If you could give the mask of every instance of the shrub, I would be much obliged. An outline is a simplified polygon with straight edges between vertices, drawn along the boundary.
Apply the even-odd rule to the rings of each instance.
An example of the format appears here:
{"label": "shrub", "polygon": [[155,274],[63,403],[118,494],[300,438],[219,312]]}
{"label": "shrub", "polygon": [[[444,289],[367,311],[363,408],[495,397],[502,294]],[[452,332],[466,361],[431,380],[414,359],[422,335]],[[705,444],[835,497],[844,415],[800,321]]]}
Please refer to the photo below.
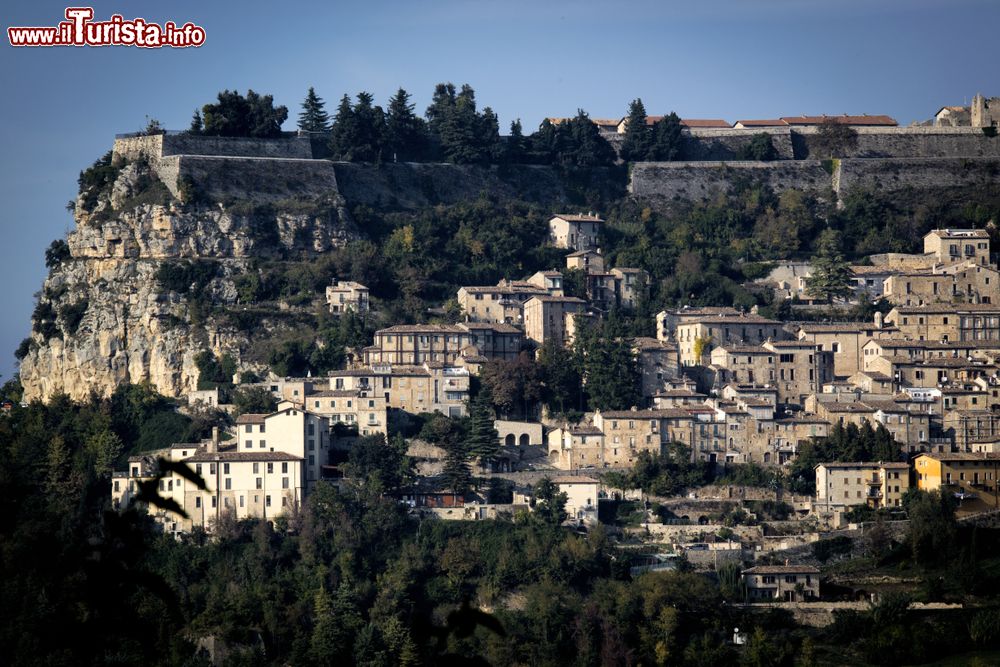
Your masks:
{"label": "shrub", "polygon": [[57,239],[52,242],[45,252],[45,265],[49,270],[57,267],[67,260],[71,258],[71,253],[68,245],[63,239]]}
{"label": "shrub", "polygon": [[51,303],[47,301],[39,301],[36,306],[33,313],[32,318],[34,330],[42,336],[46,340],[60,335],[60,331],[57,325],[57,314]]}
{"label": "shrub", "polygon": [[216,263],[205,260],[197,260],[195,261],[172,261],[164,262],[159,266],[155,277],[160,288],[165,291],[172,291],[182,294],[186,294],[190,291],[197,293],[204,289],[216,276],[218,268]]}
{"label": "shrub", "polygon": [[22,361],[29,353],[34,345],[33,340],[29,337],[22,340],[15,352],[15,357],[18,361]]}
{"label": "shrub", "polygon": [[65,330],[71,335],[75,334],[89,306],[88,300],[84,298],[73,303],[62,306],[59,310],[59,315]]}
{"label": "shrub", "polygon": [[110,191],[122,168],[126,163],[122,161],[117,162],[113,160],[113,151],[109,151],[103,156],[94,162],[92,166],[81,172],[78,178],[79,194],[83,196],[83,208],[89,212],[94,209],[100,196]]}

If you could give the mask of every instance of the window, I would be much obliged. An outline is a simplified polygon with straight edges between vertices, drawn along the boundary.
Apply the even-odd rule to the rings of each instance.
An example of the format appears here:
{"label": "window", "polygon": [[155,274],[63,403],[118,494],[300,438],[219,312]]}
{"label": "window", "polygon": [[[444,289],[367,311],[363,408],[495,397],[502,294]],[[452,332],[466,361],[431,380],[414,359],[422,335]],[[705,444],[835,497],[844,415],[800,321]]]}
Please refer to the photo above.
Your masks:
{"label": "window", "polygon": [[794,583],[797,581],[797,577],[794,575],[789,575],[785,576],[785,582],[788,583]]}
{"label": "window", "polygon": [[228,478],[225,478],[224,485],[226,490],[231,490],[232,486],[231,485],[231,478],[226,477]]}
{"label": "window", "polygon": [[213,509],[217,507],[217,499],[214,495],[211,498],[211,506]]}
{"label": "window", "polygon": [[274,467],[272,462],[268,462],[267,465],[267,473],[271,475],[274,471]]}
{"label": "window", "polygon": [[199,462],[195,467],[195,470],[198,475],[201,475],[202,471],[202,466]]}
{"label": "window", "polygon": [[257,477],[255,481],[256,481],[256,489],[258,489],[258,490],[262,489],[262,479],[261,477]]}
{"label": "window", "polygon": [[289,487],[289,478],[287,477],[283,477],[282,480],[282,488],[284,489],[288,489]]}
{"label": "window", "polygon": [[271,496],[266,494],[265,499],[265,503],[266,507],[270,507],[271,505]]}
{"label": "window", "polygon": [[240,495],[239,498],[239,507],[242,508],[244,507],[244,503],[245,497],[242,495]]}
{"label": "window", "polygon": [[216,474],[216,466],[215,462],[210,464],[209,474],[214,475]]}
{"label": "window", "polygon": [[246,440],[245,443],[245,448],[250,449],[248,448],[252,448],[252,440]]}
{"label": "window", "polygon": [[258,462],[254,462],[252,466],[252,470],[253,474],[258,474],[259,472],[259,464]]}
{"label": "window", "polygon": [[308,459],[308,463],[311,467],[312,466],[315,464],[315,458],[313,455],[309,455]]}
{"label": "window", "polygon": [[288,462],[282,462],[282,473],[287,473],[288,471]]}
{"label": "window", "polygon": [[224,463],[223,466],[223,473],[227,475],[230,474],[230,464],[228,463]]}
{"label": "window", "polygon": [[197,508],[201,508],[201,497],[196,497],[195,500],[195,507]]}

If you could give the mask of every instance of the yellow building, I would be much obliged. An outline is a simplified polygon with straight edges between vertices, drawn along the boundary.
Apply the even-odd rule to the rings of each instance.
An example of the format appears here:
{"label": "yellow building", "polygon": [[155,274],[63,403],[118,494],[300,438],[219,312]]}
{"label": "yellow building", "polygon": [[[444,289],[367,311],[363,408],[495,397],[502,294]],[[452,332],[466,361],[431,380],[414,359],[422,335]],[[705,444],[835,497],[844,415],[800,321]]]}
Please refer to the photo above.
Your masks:
{"label": "yellow building", "polygon": [[943,486],[949,490],[972,493],[985,492],[996,493],[998,476],[1000,469],[1000,455],[984,453],[930,453],[918,455],[914,461],[914,467],[917,488],[927,491],[941,490]]}

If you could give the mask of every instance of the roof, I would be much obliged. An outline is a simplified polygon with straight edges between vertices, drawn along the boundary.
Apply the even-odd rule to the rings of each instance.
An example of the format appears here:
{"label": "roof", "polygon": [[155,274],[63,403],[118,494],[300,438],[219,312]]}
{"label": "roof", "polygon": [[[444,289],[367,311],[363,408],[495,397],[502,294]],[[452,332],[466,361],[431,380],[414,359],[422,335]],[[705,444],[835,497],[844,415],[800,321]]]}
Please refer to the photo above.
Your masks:
{"label": "roof", "polygon": [[726,313],[706,313],[698,317],[688,318],[681,325],[702,323],[709,324],[750,324],[773,325],[782,325],[783,323],[779,321],[770,319],[754,314],[738,314],[734,315]]}
{"label": "roof", "polygon": [[244,413],[237,418],[235,423],[238,425],[245,424],[263,424],[268,414],[248,413]]}
{"label": "roof", "polygon": [[885,115],[849,115],[845,114],[832,116],[827,115],[783,117],[780,119],[789,125],[804,125],[808,126],[826,123],[832,123],[861,126],[898,126],[897,121],[889,116]]}
{"label": "roof", "polygon": [[528,301],[536,300],[541,302],[550,303],[556,302],[563,303],[585,304],[586,301],[577,297],[541,295],[536,295],[531,297]]}
{"label": "roof", "polygon": [[596,255],[601,255],[596,250],[590,249],[584,250],[578,250],[573,252],[566,255],[568,257],[576,257],[583,256],[591,254]]}
{"label": "roof", "polygon": [[303,461],[302,457],[298,457],[284,452],[223,452],[213,453],[205,451],[200,451],[195,454],[184,459],[185,462],[213,462],[217,461],[224,462],[255,461]]}
{"label": "roof", "polygon": [[779,118],[780,119],[765,119],[743,120],[737,120],[733,125],[742,125],[746,127],[780,127],[787,126],[786,122]]}
{"label": "roof", "polygon": [[579,213],[575,214],[570,214],[556,213],[552,215],[555,218],[559,218],[568,222],[599,222],[604,223],[603,219],[596,215]]}
{"label": "roof", "polygon": [[855,275],[861,275],[876,274],[876,275],[901,273],[899,270],[890,268],[885,266],[852,265],[851,265],[850,268]]}
{"label": "roof", "polygon": [[555,484],[599,484],[599,480],[584,476],[560,476],[550,479]]}
{"label": "roof", "polygon": [[977,453],[951,452],[949,453],[921,453],[916,458],[926,457],[935,460],[944,462],[951,461],[972,461],[993,460],[1000,459],[1000,454],[988,453]]}
{"label": "roof", "polygon": [[646,409],[642,410],[625,410],[609,411],[600,413],[603,419],[657,419],[675,417],[683,417],[690,416],[690,412],[685,409]]}
{"label": "roof", "polygon": [[949,229],[934,229],[927,233],[924,237],[934,234],[947,238],[989,238],[989,234],[986,230],[978,229]]}
{"label": "roof", "polygon": [[743,570],[743,574],[819,574],[820,570],[816,567],[805,565],[762,565]]}
{"label": "roof", "polygon": [[680,124],[685,127],[692,128],[731,128],[731,124],[724,120],[718,119],[681,119]]}

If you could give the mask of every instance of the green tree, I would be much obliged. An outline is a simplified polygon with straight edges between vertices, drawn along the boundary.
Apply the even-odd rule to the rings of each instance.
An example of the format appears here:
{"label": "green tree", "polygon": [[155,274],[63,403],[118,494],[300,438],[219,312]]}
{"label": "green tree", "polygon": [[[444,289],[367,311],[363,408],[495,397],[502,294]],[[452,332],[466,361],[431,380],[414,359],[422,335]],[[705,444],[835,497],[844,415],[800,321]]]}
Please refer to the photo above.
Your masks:
{"label": "green tree", "polygon": [[451,489],[455,494],[466,494],[471,486],[471,469],[469,465],[469,453],[464,443],[457,440],[447,440],[439,444],[445,449],[445,458],[442,473],[447,488]]}
{"label": "green tree", "polygon": [[629,343],[622,339],[612,339],[601,336],[591,336],[585,344],[584,364],[588,402],[591,409],[604,410],[622,410],[639,404],[641,397],[639,391],[639,372]]}
{"label": "green tree", "polygon": [[425,155],[427,148],[427,131],[425,121],[413,113],[414,106],[410,102],[410,95],[401,87],[389,102],[386,115],[386,149],[395,161],[412,161],[420,159]]}
{"label": "green tree", "polygon": [[910,490],[903,499],[909,521],[906,539],[910,547],[914,561],[923,566],[932,566],[950,562],[954,554],[957,531],[957,525],[955,517],[955,504],[951,494],[945,491],[934,491]]}
{"label": "green tree", "polygon": [[772,139],[770,134],[761,132],[754,135],[751,138],[750,142],[742,146],[738,152],[738,157],[743,160],[766,161],[771,161],[777,159],[778,154],[773,144]]}
{"label": "green tree", "polygon": [[202,109],[203,123],[203,134],[211,136],[240,137],[259,137],[264,138],[281,136],[281,126],[288,117],[287,106],[274,106],[272,95],[261,95],[250,89],[244,98],[238,91],[224,90],[218,94],[217,103],[206,104]]}
{"label": "green tree", "polygon": [[353,109],[353,117],[355,133],[349,152],[349,160],[354,161],[380,162],[382,158],[385,130],[385,116],[381,107],[373,104],[373,96],[367,92],[362,92],[357,95],[357,101]]}
{"label": "green tree", "polygon": [[680,157],[683,138],[681,120],[675,112],[671,112],[655,123],[652,130],[652,144],[647,159],[658,161],[674,161]]}
{"label": "green tree", "polygon": [[324,133],[329,131],[329,117],[325,110],[325,105],[323,101],[315,92],[314,87],[309,87],[307,95],[301,105],[302,109],[299,115],[298,124],[299,129],[307,132]]}
{"label": "green tree", "polygon": [[848,125],[840,123],[833,119],[826,119],[819,125],[816,134],[810,137],[809,144],[811,151],[816,151],[817,157],[826,158],[843,157],[856,147],[858,134],[856,130]]}
{"label": "green tree", "polygon": [[190,134],[199,135],[203,133],[203,119],[200,110],[196,109],[193,114],[188,131]]}
{"label": "green tree", "polygon": [[510,164],[520,164],[526,161],[528,151],[520,118],[511,122],[509,135],[505,144],[504,157],[504,161]]}
{"label": "green tree", "polygon": [[641,99],[637,98],[630,103],[624,137],[620,149],[620,158],[625,161],[641,161],[649,159],[653,144],[653,138],[647,123],[647,113]]}
{"label": "green tree", "polygon": [[557,156],[558,164],[565,168],[587,168],[613,165],[615,158],[614,150],[600,132],[584,110],[580,109],[575,117],[558,125]]}
{"label": "green tree", "polygon": [[505,419],[513,415],[526,419],[531,413],[530,407],[541,400],[543,387],[540,367],[531,354],[522,351],[515,360],[491,360],[484,365],[480,373],[481,385],[487,390],[492,403]]}
{"label": "green tree", "polygon": [[557,487],[549,477],[545,477],[535,484],[533,491],[535,502],[535,513],[545,524],[558,525],[567,519],[566,509],[567,495],[559,491]]}
{"label": "green tree", "polygon": [[352,149],[356,142],[357,133],[353,107],[349,95],[343,94],[333,120],[329,145],[332,156],[336,159],[349,160],[352,153]]}
{"label": "green tree", "polygon": [[500,449],[497,431],[494,426],[495,416],[493,412],[492,399],[488,388],[484,386],[476,397],[470,401],[470,409],[471,423],[466,448],[471,455],[478,457],[482,466],[487,469],[495,462]]}
{"label": "green tree", "polygon": [[404,439],[398,435],[394,436],[387,442],[384,433],[363,437],[353,445],[349,453],[349,476],[376,493],[395,493],[412,482],[414,476],[413,461],[407,454],[407,446]]}
{"label": "green tree", "polygon": [[550,410],[564,413],[568,410],[582,409],[582,376],[576,360],[571,352],[556,341],[549,339],[543,345],[539,354],[538,363],[540,367],[543,385],[542,392],[543,399]]}
{"label": "green tree", "polygon": [[853,275],[841,251],[841,241],[839,233],[835,230],[828,228],[821,233],[817,246],[817,251],[812,260],[813,274],[805,279],[807,292],[814,297],[830,303],[837,297],[847,297],[853,294]]}
{"label": "green tree", "polygon": [[277,401],[274,396],[266,387],[256,386],[252,387],[242,387],[235,390],[232,395],[232,401],[235,407],[234,416],[238,416],[242,414],[270,414],[277,408]]}
{"label": "green tree", "polygon": [[67,243],[63,239],[58,239],[53,241],[45,251],[45,267],[52,270],[71,258],[71,252]]}

